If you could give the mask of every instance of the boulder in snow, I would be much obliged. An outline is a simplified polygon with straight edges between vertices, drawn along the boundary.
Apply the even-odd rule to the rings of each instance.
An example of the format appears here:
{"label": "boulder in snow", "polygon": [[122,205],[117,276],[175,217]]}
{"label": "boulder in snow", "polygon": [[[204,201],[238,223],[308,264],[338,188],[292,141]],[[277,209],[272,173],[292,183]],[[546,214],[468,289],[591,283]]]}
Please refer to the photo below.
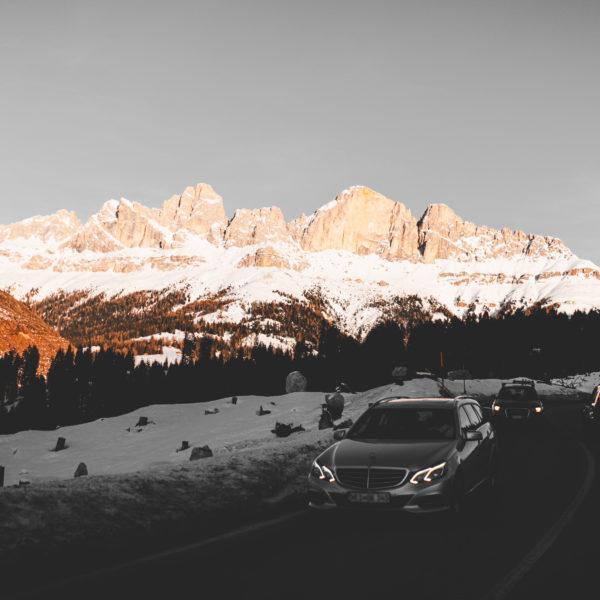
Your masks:
{"label": "boulder in snow", "polygon": [[201,447],[196,447],[192,448],[192,451],[190,457],[190,461],[211,457],[213,456],[213,452],[208,445]]}
{"label": "boulder in snow", "polygon": [[392,369],[392,378],[395,383],[399,385],[403,385],[403,383],[407,377],[408,373],[408,368],[404,366],[397,366]]}
{"label": "boulder in snow", "polygon": [[333,420],[331,415],[326,405],[323,405],[323,410],[319,419],[318,428],[320,430],[331,428],[333,427]]}
{"label": "boulder in snow", "polygon": [[66,441],[67,440],[63,437],[58,437],[56,445],[53,451],[57,452],[63,450],[67,448]]}
{"label": "boulder in snow", "polygon": [[292,433],[301,431],[305,431],[302,425],[296,426],[295,427],[291,424],[287,424],[276,422],[275,429],[271,431],[278,437],[288,437]]}
{"label": "boulder in snow", "polygon": [[88,475],[88,471],[87,467],[85,463],[81,462],[75,471],[74,476],[76,478]]}
{"label": "boulder in snow", "polygon": [[345,403],[344,397],[340,392],[336,392],[333,394],[326,394],[325,399],[326,405],[330,413],[333,420],[339,419],[342,415]]}
{"label": "boulder in snow", "polygon": [[299,371],[295,371],[290,373],[289,373],[286,379],[286,386],[285,384],[286,393],[301,392],[306,391],[308,382],[306,377]]}

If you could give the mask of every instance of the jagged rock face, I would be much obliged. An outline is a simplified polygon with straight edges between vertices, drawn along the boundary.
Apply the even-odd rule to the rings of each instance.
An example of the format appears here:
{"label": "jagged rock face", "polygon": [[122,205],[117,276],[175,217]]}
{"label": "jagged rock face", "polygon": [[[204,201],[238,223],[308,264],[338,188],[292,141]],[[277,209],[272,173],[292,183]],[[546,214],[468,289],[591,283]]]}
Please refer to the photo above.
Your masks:
{"label": "jagged rock face", "polygon": [[[207,184],[198,184],[167,200],[160,209],[150,209],[136,202],[110,200],[83,227],[74,214],[63,211],[49,217],[37,217],[9,226],[0,226],[0,244],[9,249],[11,240],[19,238],[36,238],[42,245],[50,240],[57,241],[59,250],[68,249],[106,254],[133,248],[168,249],[184,247],[188,239],[199,236],[215,245],[229,247],[264,246],[275,247],[274,254],[264,253],[256,255],[255,264],[270,262],[276,265],[275,255],[305,251],[342,250],[361,255],[375,254],[387,260],[405,260],[429,263],[442,259],[452,259],[465,262],[495,258],[529,257],[546,259],[573,256],[560,240],[502,229],[496,230],[463,221],[448,207],[442,204],[430,205],[418,222],[402,203],[396,202],[366,187],[355,186],[343,191],[338,197],[309,216],[303,215],[287,225],[280,208],[239,209],[228,222],[221,197]],[[53,256],[48,244],[41,254],[29,255],[21,261],[25,269],[33,270],[52,269],[69,270],[77,267],[57,266],[63,257]],[[135,261],[129,263],[107,260],[114,270],[137,269]],[[162,266],[177,268],[177,263],[163,261]],[[279,262],[282,266],[290,262],[282,258]]]}
{"label": "jagged rock face", "polygon": [[309,220],[301,219],[291,225],[292,234],[300,243],[303,249],[310,251],[319,251],[327,249],[344,250],[362,255],[375,253],[390,259],[417,259],[417,225],[409,210],[402,203],[397,203],[365,187],[355,186],[341,193],[336,199],[315,212]]}
{"label": "jagged rock face", "polygon": [[9,240],[36,238],[43,242],[50,242],[54,241],[59,242],[70,237],[80,229],[82,225],[75,213],[64,210],[61,210],[52,215],[34,217],[6,226],[0,224],[0,243]]}
{"label": "jagged rock face", "polygon": [[273,243],[288,243],[292,241],[287,229],[282,211],[277,206],[252,210],[243,209],[237,210],[225,230],[223,238],[226,246],[233,246],[242,247],[256,244]]}
{"label": "jagged rock face", "polygon": [[186,230],[194,234],[207,235],[209,240],[214,243],[219,241],[227,222],[227,218],[225,213],[221,196],[217,195],[209,184],[199,184],[194,187],[187,187],[182,195],[172,197],[164,203],[157,220],[160,225],[174,232]]}
{"label": "jagged rock face", "polygon": [[237,267],[273,267],[283,269],[287,269],[299,271],[304,270],[308,266],[306,262],[301,260],[285,258],[272,247],[268,246],[258,247],[256,251],[245,256],[237,265]]}
{"label": "jagged rock face", "polygon": [[508,229],[496,230],[485,227],[478,227],[472,223],[465,222],[444,204],[435,204],[428,207],[418,224],[419,233],[418,240],[420,252],[425,263],[432,263],[439,259],[454,259],[469,261],[493,258],[509,258],[521,255],[533,258],[540,257],[549,258],[568,257],[572,254],[561,241],[554,238],[531,235],[527,235],[520,231],[513,232]]}
{"label": "jagged rock face", "polygon": [[71,248],[79,252],[87,250],[106,253],[125,248],[144,247],[160,247],[164,239],[161,233],[153,227],[154,221],[151,220],[151,211],[140,204],[122,199],[118,201],[113,200],[106,202],[99,213],[91,217],[82,230],[64,244],[64,248]]}
{"label": "jagged rock face", "polygon": [[179,245],[185,241],[187,233],[205,235],[210,242],[219,243],[227,221],[221,197],[207,184],[199,184],[195,187],[188,187],[182,195],[172,197],[164,203],[162,209],[150,209],[138,203],[122,199],[118,201],[112,200],[106,203],[98,214],[90,219],[82,230],[65,243],[64,247],[73,249],[79,252],[86,250],[106,253],[125,248],[168,248]]}
{"label": "jagged rock face", "polygon": [[31,309],[23,303],[18,301],[6,292],[0,291],[0,356],[13,349],[21,353],[30,346],[36,346],[40,353],[40,371],[46,373],[52,360],[59,348],[67,349],[69,343],[63,338],[51,327],[47,324]]}

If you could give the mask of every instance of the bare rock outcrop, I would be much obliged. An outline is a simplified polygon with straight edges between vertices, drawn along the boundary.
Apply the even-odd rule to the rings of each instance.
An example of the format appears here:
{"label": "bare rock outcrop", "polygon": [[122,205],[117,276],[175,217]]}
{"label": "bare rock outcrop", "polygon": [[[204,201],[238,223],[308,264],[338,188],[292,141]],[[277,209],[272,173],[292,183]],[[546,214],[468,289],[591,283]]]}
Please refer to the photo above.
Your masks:
{"label": "bare rock outcrop", "polygon": [[298,239],[303,249],[310,251],[319,251],[329,249],[344,250],[359,254],[379,254],[387,258],[417,259],[417,222],[406,207],[368,188],[361,186],[355,186],[345,190],[334,200],[316,211],[309,220],[303,217],[289,225],[292,236]]}
{"label": "bare rock outcrop", "polygon": [[253,210],[241,209],[235,211],[233,218],[229,222],[224,233],[223,238],[226,246],[233,246],[242,247],[257,244],[291,243],[292,239],[287,229],[283,213],[277,206]]}
{"label": "bare rock outcrop", "polygon": [[75,213],[64,210],[61,210],[54,214],[47,216],[37,216],[9,225],[0,225],[0,243],[10,240],[23,239],[36,239],[43,243],[54,242],[60,242],[68,238],[77,232],[82,225]]}

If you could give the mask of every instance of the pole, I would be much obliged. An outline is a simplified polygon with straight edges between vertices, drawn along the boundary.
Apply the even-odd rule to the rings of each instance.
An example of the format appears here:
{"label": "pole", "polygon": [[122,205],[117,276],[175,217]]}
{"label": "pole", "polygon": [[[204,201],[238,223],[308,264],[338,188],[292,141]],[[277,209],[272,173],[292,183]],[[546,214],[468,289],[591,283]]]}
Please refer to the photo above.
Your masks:
{"label": "pole", "polygon": [[441,391],[443,396],[445,397],[446,395],[445,383],[444,378],[444,374],[443,351],[441,351],[440,354],[441,377],[442,379],[442,389]]}
{"label": "pole", "polygon": [[4,483],[4,478],[5,468],[2,466],[0,466],[0,487],[3,487]]}

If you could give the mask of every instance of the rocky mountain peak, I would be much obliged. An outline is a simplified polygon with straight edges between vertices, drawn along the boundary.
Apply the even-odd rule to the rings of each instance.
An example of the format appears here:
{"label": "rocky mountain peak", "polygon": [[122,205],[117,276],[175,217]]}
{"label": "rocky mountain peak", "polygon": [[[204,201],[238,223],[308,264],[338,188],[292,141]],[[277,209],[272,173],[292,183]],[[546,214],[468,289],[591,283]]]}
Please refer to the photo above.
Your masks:
{"label": "rocky mountain peak", "polygon": [[60,210],[54,214],[46,216],[35,216],[10,225],[0,225],[0,242],[19,239],[28,240],[34,239],[42,243],[55,242],[59,242],[73,235],[82,225],[74,212],[64,210]]}

